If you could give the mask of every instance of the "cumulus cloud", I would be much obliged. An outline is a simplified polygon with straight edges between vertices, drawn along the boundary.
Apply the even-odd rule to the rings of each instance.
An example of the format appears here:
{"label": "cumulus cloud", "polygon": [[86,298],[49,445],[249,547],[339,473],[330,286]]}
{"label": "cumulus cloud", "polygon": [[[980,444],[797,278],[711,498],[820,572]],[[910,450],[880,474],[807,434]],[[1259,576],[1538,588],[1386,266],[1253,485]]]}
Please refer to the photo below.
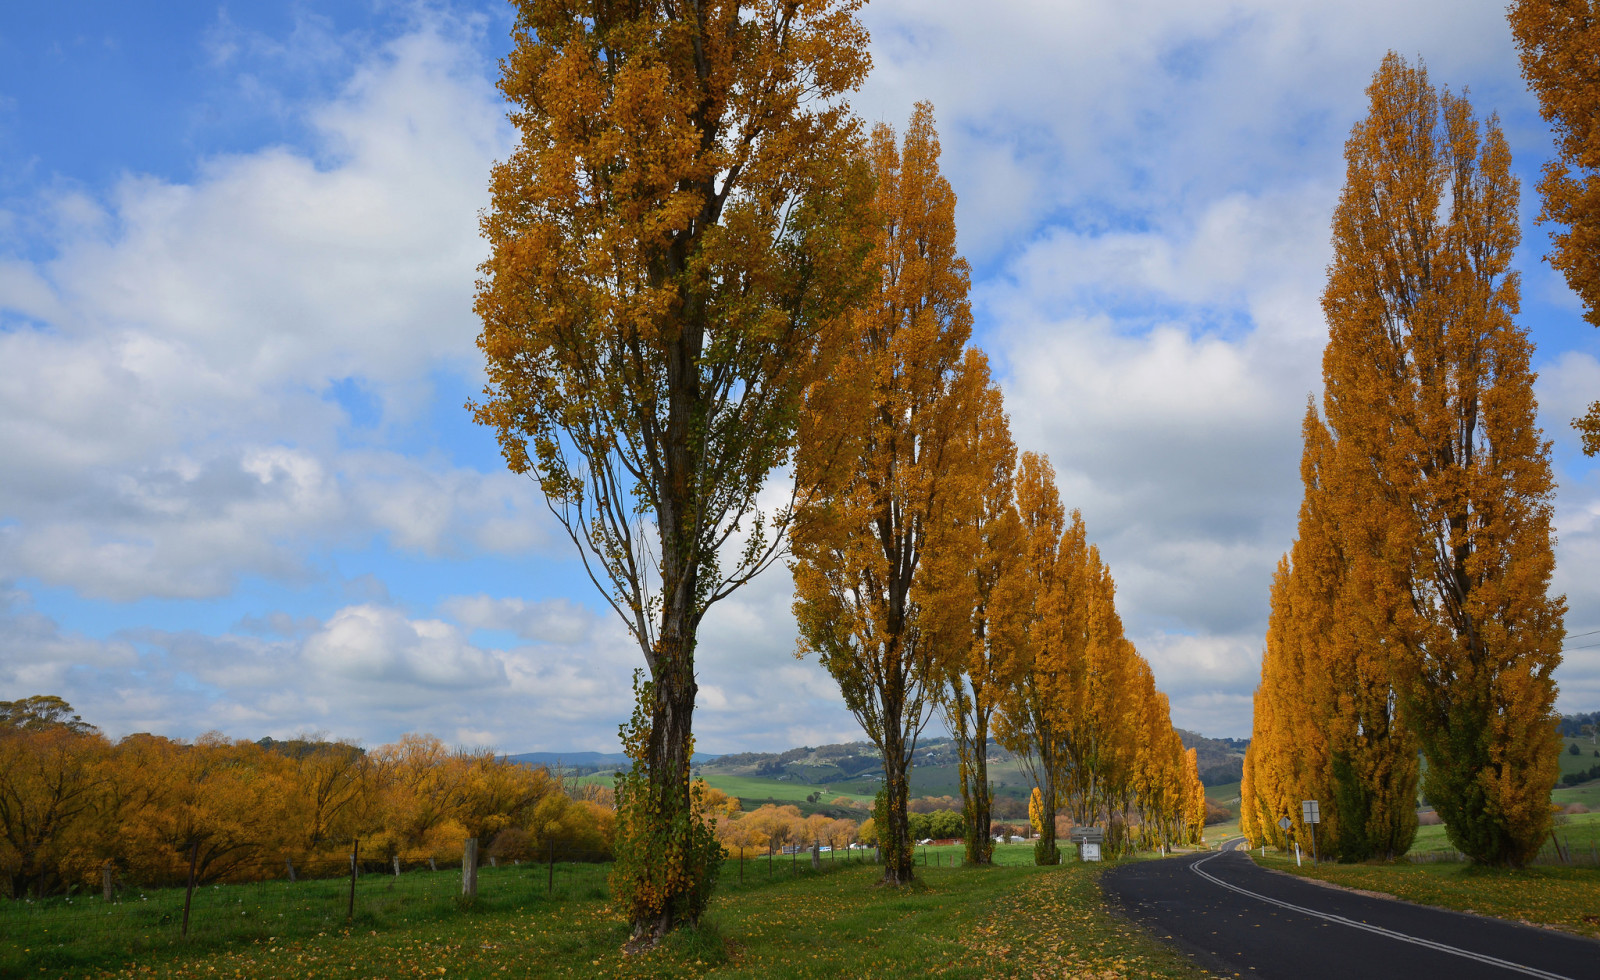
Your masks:
{"label": "cumulus cloud", "polygon": [[189,184],[129,174],[100,202],[80,192],[56,196],[41,216],[56,244],[49,259],[0,263],[0,450],[9,464],[0,492],[0,574],[36,579],[100,599],[197,598],[227,595],[244,573],[292,581],[306,576],[305,556],[317,548],[358,546],[377,535],[399,550],[431,556],[515,552],[539,548],[547,540],[544,509],[527,481],[398,450],[354,447],[342,437],[354,423],[331,391],[354,378],[378,405],[376,444],[429,405],[435,371],[476,377],[471,288],[482,247],[475,228],[489,162],[509,146],[507,126],[463,25],[437,17],[372,54],[334,97],[305,111],[312,149],[271,148],[205,159]]}
{"label": "cumulus cloud", "polygon": [[[1302,409],[1320,387],[1321,291],[1345,134],[1364,108],[1364,87],[1387,48],[1427,58],[1435,78],[1502,112],[1521,167],[1533,167],[1548,138],[1521,83],[1499,8],[1416,2],[1255,0],[1240,3],[876,0],[866,8],[876,68],[856,104],[868,119],[902,125],[918,98],[935,102],[964,251],[974,259],[977,338],[993,355],[1019,445],[1051,455],[1067,506],[1081,508],[1119,583],[1119,607],[1182,725],[1212,734],[1247,734],[1272,568],[1294,534]],[[0,562],[0,581],[42,582],[110,603],[160,597],[204,604],[256,576],[295,588],[328,571],[311,558],[385,544],[393,554],[464,563],[566,548],[529,481],[405,441],[440,409],[441,379],[478,386],[471,297],[486,172],[512,139],[471,23],[421,6],[398,38],[347,45],[304,17],[288,41],[239,34],[223,22],[210,40],[213,65],[304,141],[206,157],[184,181],[130,174],[105,193],[58,185],[0,220]],[[108,729],[286,735],[317,729],[376,743],[410,729],[514,749],[613,749],[639,650],[579,572],[547,592],[416,596],[364,574],[327,609],[256,608],[222,633],[166,627],[91,637],[38,612],[21,590],[0,592],[0,691],[58,690]],[[711,611],[700,634],[697,727],[703,749],[777,748],[860,737],[831,680],[813,661],[795,661],[790,578],[779,566]],[[1539,396],[1562,463],[1557,584],[1570,597],[1570,630],[1600,629],[1600,490],[1564,425],[1600,391],[1594,357],[1568,350],[1544,363]],[[1600,696],[1600,651],[1574,651],[1560,675],[1565,709],[1589,709]],[[250,58],[316,77],[309,98],[276,92]],[[1538,285],[1570,314],[1570,297],[1545,274]]]}

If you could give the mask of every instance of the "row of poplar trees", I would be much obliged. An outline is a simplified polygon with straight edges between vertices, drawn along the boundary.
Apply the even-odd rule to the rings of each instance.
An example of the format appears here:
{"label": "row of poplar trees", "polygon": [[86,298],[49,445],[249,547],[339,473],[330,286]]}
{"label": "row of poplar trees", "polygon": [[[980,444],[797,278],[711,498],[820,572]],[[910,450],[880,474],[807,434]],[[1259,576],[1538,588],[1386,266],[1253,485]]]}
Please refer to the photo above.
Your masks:
{"label": "row of poplar trees", "polygon": [[634,766],[618,780],[613,894],[632,922],[631,944],[649,944],[705,909],[723,852],[696,810],[690,772],[697,633],[708,610],[791,552],[803,648],[820,656],[886,757],[888,880],[909,879],[905,800],[910,752],[933,704],[945,704],[968,757],[965,782],[977,839],[987,838],[986,728],[1033,758],[1048,793],[1063,785],[1083,814],[1139,806],[1172,829],[1203,805],[1144,665],[1120,634],[1105,568],[1064,516],[1042,459],[1015,464],[1000,402],[981,353],[968,347],[967,268],[954,251],[953,196],[939,172],[930,109],[918,108],[902,151],[887,128],[869,134],[847,102],[871,67],[857,0],[516,0],[517,18],[499,82],[520,142],[493,171],[481,229],[490,246],[475,296],[488,382],[474,418],[495,430],[509,469],[535,478],[594,581],[640,646],[635,712],[619,733]]}
{"label": "row of poplar trees", "polygon": [[1076,824],[1124,822],[1133,814],[1150,843],[1175,842],[1186,829],[1199,836],[1205,803],[1192,752],[1186,755],[1146,663],[1123,634],[1112,577],[1077,512],[1066,514],[1047,458],[1017,449],[985,355],[969,343],[968,269],[956,250],[955,196],[939,169],[939,145],[930,105],[918,104],[901,146],[888,125],[875,126],[868,147],[876,225],[867,264],[877,279],[854,311],[832,372],[805,393],[795,466],[801,493],[790,532],[801,654],[814,653],[839,684],[844,700],[884,757],[885,779],[877,833],[886,882],[907,883],[914,874],[907,811],[910,766],[918,736],[932,716],[942,714],[959,750],[966,858],[972,864],[990,863],[991,800],[986,765],[992,739],[1023,758],[1040,792],[1038,863],[1058,863],[1054,815],[1065,806]]}
{"label": "row of poplar trees", "polygon": [[[1288,846],[1277,821],[1288,816],[1294,840],[1306,841],[1301,800],[1322,802],[1316,843],[1339,860],[1392,859],[1408,851],[1417,827],[1418,793],[1443,819],[1450,840],[1470,861],[1521,866],[1538,852],[1552,822],[1549,795],[1558,771],[1552,674],[1562,658],[1564,598],[1548,593],[1554,565],[1550,444],[1542,438],[1530,366],[1533,344],[1516,320],[1519,278],[1510,265],[1519,238],[1517,186],[1506,141],[1495,118],[1478,120],[1464,95],[1436,90],[1422,67],[1390,53],[1369,85],[1370,111],[1346,141],[1346,182],[1332,222],[1334,252],[1322,305],[1330,332],[1324,358],[1321,414],[1310,404],[1304,419],[1303,488],[1297,539],[1279,565],[1243,781],[1242,830],[1252,841]],[[1554,34],[1546,28],[1589,4],[1523,3],[1512,7],[1531,80]],[[1583,230],[1592,271],[1595,224],[1556,241],[1570,268],[1572,238]],[[1547,171],[1544,192],[1574,184],[1560,160]],[[1595,85],[1593,17],[1585,13],[1590,94]],[[1574,425],[1591,432],[1595,413]]]}

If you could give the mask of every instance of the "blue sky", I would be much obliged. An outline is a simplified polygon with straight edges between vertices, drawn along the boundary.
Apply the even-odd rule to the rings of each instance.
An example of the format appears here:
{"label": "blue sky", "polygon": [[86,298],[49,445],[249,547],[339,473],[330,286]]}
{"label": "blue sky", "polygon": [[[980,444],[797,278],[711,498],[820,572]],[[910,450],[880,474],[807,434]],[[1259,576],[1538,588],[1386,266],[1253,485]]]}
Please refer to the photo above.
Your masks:
{"label": "blue sky", "polygon": [[[0,482],[0,698],[59,692],[111,733],[279,735],[316,731],[376,744],[413,729],[508,750],[612,749],[638,652],[601,605],[531,484],[505,471],[492,440],[461,407],[482,384],[470,303],[488,169],[513,140],[492,83],[511,17],[504,3],[64,3],[9,6],[0,16]],[[1523,319],[1538,346],[1542,415],[1557,465],[1558,577],[1573,634],[1600,628],[1600,480],[1565,424],[1600,392],[1600,337],[1547,266],[1532,185],[1549,146],[1496,3],[1074,2],[875,0],[867,9],[875,69],[855,104],[868,120],[901,124],[919,98],[934,102],[972,280],[977,340],[996,360],[1019,445],[1051,455],[1068,506],[1081,508],[1117,579],[1122,612],[1182,725],[1217,735],[1247,735],[1272,568],[1294,533],[1301,408],[1319,386],[1321,289],[1345,135],[1364,110],[1363,89],[1386,49],[1425,58],[1435,79],[1501,116],[1524,184]],[[858,737],[824,673],[794,659],[788,576],[780,568],[712,613],[701,644],[701,749],[770,749]],[[1577,638],[1560,675],[1564,710],[1600,708],[1600,646]]]}

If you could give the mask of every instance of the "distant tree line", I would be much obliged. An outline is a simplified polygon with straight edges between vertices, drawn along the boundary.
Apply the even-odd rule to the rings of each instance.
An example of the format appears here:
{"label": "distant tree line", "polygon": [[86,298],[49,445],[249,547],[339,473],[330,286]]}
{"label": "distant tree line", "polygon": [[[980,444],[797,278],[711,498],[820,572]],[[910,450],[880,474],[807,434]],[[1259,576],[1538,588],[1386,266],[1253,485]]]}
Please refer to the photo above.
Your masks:
{"label": "distant tree line", "polygon": [[38,696],[0,704],[0,871],[11,899],[54,894],[96,885],[107,865],[123,880],[149,886],[182,884],[192,868],[199,883],[228,882],[343,872],[358,841],[362,864],[380,869],[460,860],[466,838],[482,840],[485,855],[507,860],[539,858],[553,846],[602,858],[612,846],[616,822],[609,789],[569,786],[547,769],[508,762],[488,750],[452,750],[430,735],[413,734],[369,751],[349,743],[313,739],[243,741],[208,733],[191,742],[142,733],[112,743],[55,696]]}

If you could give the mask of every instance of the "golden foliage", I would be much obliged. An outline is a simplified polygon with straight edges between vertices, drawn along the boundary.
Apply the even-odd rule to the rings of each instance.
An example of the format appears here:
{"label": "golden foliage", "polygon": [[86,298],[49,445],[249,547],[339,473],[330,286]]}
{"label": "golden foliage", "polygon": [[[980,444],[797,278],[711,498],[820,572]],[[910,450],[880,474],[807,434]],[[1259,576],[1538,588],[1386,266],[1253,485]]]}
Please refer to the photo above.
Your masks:
{"label": "golden foliage", "polygon": [[885,844],[885,880],[903,883],[913,875],[905,812],[911,751],[940,682],[936,647],[923,637],[921,617],[927,603],[927,553],[956,504],[945,483],[959,465],[962,425],[989,381],[982,358],[962,356],[971,327],[967,266],[955,249],[954,194],[939,168],[939,146],[931,105],[918,103],[901,146],[886,123],[875,127],[868,152],[875,184],[876,235],[869,261],[877,277],[876,291],[850,316],[848,341],[830,376],[807,391],[797,456],[798,482],[805,491],[790,531],[801,654],[813,651],[839,684],[845,703],[884,756],[887,821],[878,831]]}
{"label": "golden foliage", "polygon": [[1252,833],[1281,844],[1273,823],[1294,798],[1329,798],[1340,850],[1354,857],[1403,851],[1414,832],[1412,734],[1427,758],[1426,790],[1458,848],[1476,861],[1521,864],[1535,852],[1549,824],[1548,793],[1556,772],[1552,671],[1559,662],[1564,600],[1547,595],[1552,568],[1550,451],[1537,426],[1527,334],[1514,323],[1519,287],[1509,262],[1519,237],[1509,150],[1494,118],[1480,126],[1465,99],[1433,89],[1424,70],[1389,54],[1368,89],[1372,109],[1346,143],[1347,175],[1333,225],[1334,257],[1322,303],[1330,331],[1323,364],[1326,429],[1308,412],[1301,534],[1274,581],[1273,606],[1248,772]]}
{"label": "golden foliage", "polygon": [[687,855],[684,871],[630,865],[613,882],[635,881],[649,899],[628,905],[638,939],[647,927],[657,939],[681,916],[692,920],[709,894],[710,854],[662,836],[690,832],[688,771],[695,695],[694,656],[698,626],[707,609],[767,567],[780,554],[788,510],[762,511],[756,499],[768,476],[791,458],[802,392],[827,371],[841,314],[861,292],[869,216],[858,125],[844,98],[863,81],[869,62],[859,0],[711,0],[693,5],[607,0],[518,0],[512,47],[498,82],[521,140],[509,158],[494,168],[481,229],[491,248],[475,295],[488,383],[474,419],[494,429],[510,470],[534,475],[597,585],[637,640],[651,675],[636,764],[647,785],[621,799],[646,811],[620,822],[626,843],[643,833],[650,843],[619,848],[619,862],[649,851]]}
{"label": "golden foliage", "polygon": [[268,746],[209,734],[189,743],[138,733],[112,745],[96,732],[57,727],[46,730],[0,730],[0,868],[7,876],[12,896],[47,894],[99,881],[99,869],[109,861],[125,879],[148,886],[182,883],[192,863],[199,883],[280,878],[291,864],[301,874],[339,873],[347,868],[352,839],[360,838],[363,860],[415,866],[433,859],[459,860],[465,838],[478,835],[491,854],[527,858],[552,846],[599,855],[609,849],[615,814],[594,802],[572,800],[549,771],[502,761],[487,752],[448,751],[432,736],[411,736],[367,754],[354,745],[300,740]]}
{"label": "golden foliage", "polygon": [[[1556,156],[1546,163],[1539,186],[1543,204],[1537,221],[1563,226],[1551,236],[1553,250],[1546,258],[1585,304],[1587,321],[1600,327],[1600,123],[1600,13],[1592,0],[1515,0],[1506,11],[1520,54],[1522,74],[1538,98],[1542,115],[1555,133]],[[1581,433],[1587,455],[1600,454],[1600,404],[1598,400],[1574,425]]]}

